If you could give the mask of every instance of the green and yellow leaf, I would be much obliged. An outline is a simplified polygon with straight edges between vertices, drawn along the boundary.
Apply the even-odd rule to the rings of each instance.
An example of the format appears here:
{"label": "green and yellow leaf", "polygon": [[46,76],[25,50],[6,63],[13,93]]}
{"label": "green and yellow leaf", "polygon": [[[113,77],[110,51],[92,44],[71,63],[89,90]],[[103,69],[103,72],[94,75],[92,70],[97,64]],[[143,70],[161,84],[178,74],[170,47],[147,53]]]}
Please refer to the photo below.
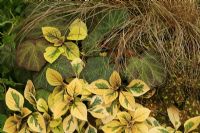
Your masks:
{"label": "green and yellow leaf", "polygon": [[194,130],[199,126],[200,122],[200,116],[196,116],[196,117],[191,118],[187,120],[184,124],[184,129],[185,133],[186,133],[190,132]]}
{"label": "green and yellow leaf", "polygon": [[112,91],[104,95],[103,96],[103,97],[105,104],[108,104],[112,102],[116,99],[118,98],[118,92],[116,91]]}
{"label": "green and yellow leaf", "polygon": [[63,129],[62,124],[58,125],[57,127],[51,128],[52,133],[65,133]]}
{"label": "green and yellow leaf", "polygon": [[109,116],[105,118],[101,119],[101,121],[105,124],[111,121],[116,118],[117,114],[119,111],[119,105],[117,100],[113,101],[112,103],[105,105],[106,109],[109,114]]}
{"label": "green and yellow leaf", "polygon": [[50,121],[49,126],[52,128],[54,128],[58,126],[62,123],[62,118],[57,118],[59,119],[54,119]]}
{"label": "green and yellow leaf", "polygon": [[150,89],[146,83],[145,83],[141,80],[135,79],[137,80],[132,80],[127,87],[128,89],[128,91],[129,89],[131,93],[132,91],[133,96],[137,97],[142,95],[149,91]]}
{"label": "green and yellow leaf", "polygon": [[133,111],[135,110],[135,100],[133,96],[130,92],[122,91],[121,93],[120,91],[119,100],[121,106],[128,110]]}
{"label": "green and yellow leaf", "polygon": [[15,117],[14,116],[10,116],[5,122],[3,129],[4,132],[9,133],[16,133],[18,131],[17,124],[21,122]]}
{"label": "green and yellow leaf", "polygon": [[68,40],[84,40],[87,36],[87,27],[85,23],[81,20],[80,19],[76,19],[76,21],[75,19],[69,27],[70,32],[67,37]]}
{"label": "green and yellow leaf", "polygon": [[61,101],[58,101],[54,100],[56,101],[53,105],[49,106],[51,111],[52,111],[53,115],[54,120],[55,119],[58,119],[59,118],[67,112],[69,108],[69,106],[67,102],[63,101],[59,100]]}
{"label": "green and yellow leaf", "polygon": [[126,125],[131,121],[131,115],[128,113],[124,111],[123,112],[119,112],[117,115],[117,117],[119,120],[121,124]]}
{"label": "green and yellow leaf", "polygon": [[149,133],[147,125],[146,125],[143,123],[137,123],[133,125],[132,129],[132,133]]}
{"label": "green and yellow leaf", "polygon": [[113,88],[114,89],[118,89],[119,86],[120,88],[121,84],[121,78],[118,72],[116,71],[114,71],[111,75],[109,79],[109,81],[111,85]]}
{"label": "green and yellow leaf", "polygon": [[9,88],[7,92],[6,91],[5,101],[6,99],[6,104],[9,109],[13,111],[19,111],[23,108],[24,102],[24,97],[17,91],[15,89]]}
{"label": "green and yellow leaf", "polygon": [[53,86],[59,86],[63,84],[63,79],[61,75],[58,71],[54,70],[55,69],[48,68],[46,72],[46,78],[49,84]]}
{"label": "green and yellow leaf", "polygon": [[87,127],[85,133],[97,133],[97,129],[91,125],[87,125],[89,126]]}
{"label": "green and yellow leaf", "polygon": [[104,106],[100,105],[96,105],[98,106],[95,106],[89,109],[88,110],[93,117],[101,119],[105,118],[109,116],[109,114]]}
{"label": "green and yellow leaf", "polygon": [[31,115],[30,115],[27,121],[29,128],[35,132],[46,133],[46,127],[44,119],[42,115],[38,112],[35,112]]}
{"label": "green and yellow leaf", "polygon": [[77,59],[74,59],[71,63],[73,70],[76,74],[77,76],[78,77],[83,69],[85,65],[83,61],[79,58],[75,58]]}
{"label": "green and yellow leaf", "polygon": [[102,79],[98,79],[100,80],[97,80],[91,83],[89,87],[88,88],[89,91],[94,94],[100,95],[104,95],[108,93],[112,92],[111,87],[107,81]]}
{"label": "green and yellow leaf", "polygon": [[54,27],[42,27],[42,32],[46,40],[52,43],[54,43],[58,44],[59,41],[64,41],[64,39],[61,35],[61,32],[59,31],[60,30]]}
{"label": "green and yellow leaf", "polygon": [[169,118],[175,129],[178,129],[181,125],[180,117],[179,114],[180,116],[180,111],[174,106],[170,106],[172,107],[167,108],[167,111]]}
{"label": "green and yellow leaf", "polygon": [[81,102],[75,102],[72,106],[70,111],[72,116],[76,117],[78,119],[85,121],[87,121],[87,109],[86,105]]}
{"label": "green and yellow leaf", "polygon": [[63,130],[67,133],[73,133],[76,129],[78,125],[77,119],[71,115],[68,115],[63,121]]}
{"label": "green and yellow leaf", "polygon": [[59,58],[59,56],[65,52],[63,48],[62,47],[58,47],[50,46],[45,49],[44,57],[46,61],[52,64],[55,60]]}
{"label": "green and yellow leaf", "polygon": [[80,95],[82,92],[83,85],[81,81],[82,80],[80,80],[77,78],[76,78],[72,80],[67,87],[67,91],[69,95],[73,97],[74,96]]}
{"label": "green and yellow leaf", "polygon": [[102,129],[104,132],[105,133],[121,133],[123,131],[123,127],[119,121],[113,120],[115,121],[112,121],[106,124],[102,127]]}
{"label": "green and yellow leaf", "polygon": [[131,112],[131,114],[133,118],[134,121],[137,122],[144,122],[149,116],[151,111],[147,108],[143,107],[144,108],[138,108],[134,111],[133,116]]}
{"label": "green and yellow leaf", "polygon": [[43,112],[48,112],[48,106],[46,101],[42,98],[40,98],[37,102],[37,107],[38,111]]}
{"label": "green and yellow leaf", "polygon": [[36,97],[35,99],[36,93],[35,88],[32,81],[30,80],[28,80],[26,86],[25,85],[24,95],[25,99],[29,101],[29,103],[35,106],[36,104]]}
{"label": "green and yellow leaf", "polygon": [[103,104],[103,100],[102,96],[96,95],[94,95],[91,99],[90,104],[90,108],[94,107],[98,105],[102,105]]}
{"label": "green and yellow leaf", "polygon": [[80,57],[80,52],[78,47],[75,43],[71,42],[66,42],[65,45],[62,46],[62,47],[64,51],[63,55],[67,57],[68,60],[73,60]]}

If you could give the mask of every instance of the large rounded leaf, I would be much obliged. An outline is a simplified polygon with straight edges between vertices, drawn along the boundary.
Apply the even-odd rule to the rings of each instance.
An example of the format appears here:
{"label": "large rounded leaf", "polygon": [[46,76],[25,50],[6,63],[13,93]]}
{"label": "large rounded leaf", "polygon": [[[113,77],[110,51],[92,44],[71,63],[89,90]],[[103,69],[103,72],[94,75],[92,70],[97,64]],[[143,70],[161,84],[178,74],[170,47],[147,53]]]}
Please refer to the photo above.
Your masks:
{"label": "large rounded leaf", "polygon": [[157,86],[163,84],[163,83],[165,80],[166,76],[166,72],[164,67],[161,63],[161,62],[158,57],[152,54],[146,53],[140,57],[135,57],[131,58],[128,60],[128,64],[126,72],[130,80],[133,79],[140,79],[144,81],[150,86]]}
{"label": "large rounded leaf", "polygon": [[24,101],[24,97],[21,95],[23,94],[21,94],[17,91],[15,89],[9,88],[6,94],[5,101],[6,99],[6,104],[10,110],[17,111],[21,111],[22,107],[23,109]]}
{"label": "large rounded leaf", "polygon": [[38,112],[36,112],[31,115],[29,117],[27,121],[28,125],[32,131],[33,130],[35,132],[46,133],[46,129],[45,122],[43,116]]}
{"label": "large rounded leaf", "polygon": [[21,67],[22,67],[28,70],[36,71],[40,71],[40,70],[44,65],[46,62],[43,56],[43,52],[44,52],[46,47],[48,46],[48,42],[47,42],[43,40],[27,40],[18,46],[16,53],[17,64]]}

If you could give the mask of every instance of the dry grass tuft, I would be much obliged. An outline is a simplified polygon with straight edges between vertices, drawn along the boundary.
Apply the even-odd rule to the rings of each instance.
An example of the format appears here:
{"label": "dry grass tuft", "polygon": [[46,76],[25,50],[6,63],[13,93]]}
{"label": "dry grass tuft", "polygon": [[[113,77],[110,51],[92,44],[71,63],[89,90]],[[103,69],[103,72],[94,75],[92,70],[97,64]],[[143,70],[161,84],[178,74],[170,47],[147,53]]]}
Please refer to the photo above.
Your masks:
{"label": "dry grass tuft", "polygon": [[[95,20],[96,15],[102,12],[107,12],[107,11],[121,8],[129,11],[129,18],[122,26],[108,34],[102,42],[100,42],[99,47],[109,49],[110,51],[110,55],[115,58],[115,62],[118,69],[126,69],[126,60],[132,56],[137,56],[146,51],[153,51],[161,55],[161,61],[165,64],[166,70],[175,81],[179,78],[181,78],[186,88],[199,88],[198,83],[200,80],[200,25],[199,7],[196,0],[124,0],[105,0],[101,2],[96,3],[92,2],[78,2],[76,3],[67,1],[57,2],[42,2],[36,5],[34,9],[27,17],[22,25],[18,35],[18,41],[22,40],[26,37],[43,22],[46,20],[50,20],[49,24],[56,23],[56,22],[69,23],[74,17],[78,16],[85,20]],[[89,22],[92,26],[93,21]]]}

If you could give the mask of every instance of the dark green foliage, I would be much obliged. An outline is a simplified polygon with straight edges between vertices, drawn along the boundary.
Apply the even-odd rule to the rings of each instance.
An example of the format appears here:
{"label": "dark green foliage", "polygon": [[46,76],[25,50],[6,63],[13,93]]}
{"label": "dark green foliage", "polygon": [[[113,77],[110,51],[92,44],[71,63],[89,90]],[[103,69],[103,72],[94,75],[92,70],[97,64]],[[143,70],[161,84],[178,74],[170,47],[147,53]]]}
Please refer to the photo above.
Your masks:
{"label": "dark green foliage", "polygon": [[36,91],[36,99],[39,100],[37,99],[42,98],[46,101],[48,101],[48,97],[50,93],[51,92],[45,89],[40,89]]}
{"label": "dark green foliage", "polygon": [[33,81],[36,88],[41,89],[39,88],[48,89],[52,90],[53,88],[53,87],[49,85],[46,79],[46,72],[47,68],[51,68],[56,70],[61,73],[64,78],[67,78],[75,76],[74,71],[73,73],[72,67],[70,63],[66,58],[67,57],[62,56],[58,58],[53,64],[49,64],[44,67],[38,74],[36,74]]}
{"label": "dark green foliage", "polygon": [[140,79],[144,81],[149,85],[151,86],[155,86],[163,84],[164,81],[166,77],[166,73],[164,68],[159,60],[159,58],[151,54],[145,53],[140,58],[138,57],[133,57],[129,59],[127,68],[126,72],[128,76],[129,80],[134,79]]}
{"label": "dark green foliage", "polygon": [[7,116],[3,114],[0,114],[0,131],[1,133],[5,122],[7,118]]}
{"label": "dark green foliage", "polygon": [[114,67],[113,69],[114,65],[112,63],[111,65],[108,57],[92,57],[88,59],[85,67],[82,72],[82,75],[85,80],[86,78],[86,81],[91,82],[98,79],[106,79],[108,80],[110,76],[113,71]]}
{"label": "dark green foliage", "polygon": [[128,18],[128,14],[126,10],[125,9],[121,10],[120,9],[114,10],[114,9],[102,13],[101,15],[97,16],[96,21],[98,22],[97,25],[93,25],[94,29],[90,32],[88,36],[83,42],[83,52],[87,55],[91,54],[100,50],[100,47],[98,45],[104,38],[108,33],[112,32],[115,28],[119,28],[127,19]]}
{"label": "dark green foliage", "polygon": [[35,71],[40,71],[40,70],[44,65],[46,62],[43,55],[44,52],[46,47],[47,47],[49,43],[45,41],[40,39],[41,40],[28,40],[19,45],[16,52],[16,59],[17,63],[19,66],[24,68],[28,70]]}

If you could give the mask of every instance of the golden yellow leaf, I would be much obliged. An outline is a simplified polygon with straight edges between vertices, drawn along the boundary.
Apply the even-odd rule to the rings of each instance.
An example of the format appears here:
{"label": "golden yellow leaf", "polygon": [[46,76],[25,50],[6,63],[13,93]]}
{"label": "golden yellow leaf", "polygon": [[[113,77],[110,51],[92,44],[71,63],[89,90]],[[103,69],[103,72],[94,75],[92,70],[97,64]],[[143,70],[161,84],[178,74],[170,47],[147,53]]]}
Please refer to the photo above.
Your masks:
{"label": "golden yellow leaf", "polygon": [[132,133],[149,133],[148,128],[144,123],[137,123],[133,125],[132,129]]}
{"label": "golden yellow leaf", "polygon": [[76,21],[75,19],[69,27],[70,32],[67,37],[68,40],[84,40],[87,36],[87,27],[85,23],[81,20],[80,19],[76,19]]}
{"label": "golden yellow leaf", "polygon": [[49,84],[53,86],[59,86],[63,84],[63,79],[61,75],[58,71],[54,70],[55,69],[48,68],[46,72],[46,78]]}
{"label": "golden yellow leaf", "polygon": [[36,104],[36,98],[35,100],[36,93],[35,88],[32,81],[30,80],[28,80],[26,86],[25,85],[24,95],[25,99],[29,101],[29,103],[35,106]]}
{"label": "golden yellow leaf", "polygon": [[73,133],[76,129],[78,127],[78,123],[76,118],[71,115],[68,115],[63,121],[63,129],[65,133]]}
{"label": "golden yellow leaf", "polygon": [[59,118],[67,112],[69,108],[69,106],[67,102],[63,101],[59,100],[61,101],[56,101],[56,99],[53,105],[51,105],[51,108],[49,105],[51,112],[52,110],[53,116],[54,119],[58,119]]}
{"label": "golden yellow leaf", "polygon": [[145,84],[142,80],[134,79],[136,80],[132,80],[127,87],[127,89],[131,91],[133,95],[133,96],[137,97],[142,95],[149,91],[150,89],[146,83]]}
{"label": "golden yellow leaf", "polygon": [[37,102],[37,107],[38,111],[43,112],[48,112],[48,107],[47,103],[43,98],[39,98]]}
{"label": "golden yellow leaf", "polygon": [[108,93],[112,92],[112,91],[111,87],[107,81],[102,79],[99,79],[91,83],[89,87],[87,88],[91,93],[99,95],[104,95]]}
{"label": "golden yellow leaf", "polygon": [[109,114],[104,106],[100,105],[97,105],[89,109],[88,110],[93,117],[101,119],[109,116]]}
{"label": "golden yellow leaf", "polygon": [[134,115],[132,116],[134,121],[137,122],[142,122],[146,120],[148,118],[151,111],[147,108],[138,108],[134,111]]}
{"label": "golden yellow leaf", "polygon": [[79,58],[75,58],[77,59],[74,59],[71,63],[73,70],[76,74],[76,75],[78,78],[85,65],[83,61]]}
{"label": "golden yellow leaf", "polygon": [[45,53],[43,54],[46,61],[52,64],[55,60],[59,58],[59,56],[65,52],[63,48],[62,47],[58,47],[50,46],[45,49]]}
{"label": "golden yellow leaf", "polygon": [[6,91],[6,95],[5,98],[7,107],[11,110],[15,111],[19,111],[23,108],[24,102],[24,97],[17,91],[15,89],[9,88],[7,92]]}
{"label": "golden yellow leaf", "polygon": [[68,60],[73,60],[80,57],[80,53],[79,48],[75,43],[71,42],[66,42],[62,47],[64,51],[64,53],[62,55],[66,56]]}
{"label": "golden yellow leaf", "polygon": [[83,86],[81,81],[77,78],[76,78],[72,80],[67,87],[67,91],[69,95],[73,97],[74,96],[80,95],[82,92],[82,90]]}
{"label": "golden yellow leaf", "polygon": [[112,91],[104,95],[103,96],[103,97],[105,104],[108,104],[112,102],[116,99],[118,98],[118,92],[116,91]]}
{"label": "golden yellow leaf", "polygon": [[93,107],[98,105],[102,105],[103,104],[103,100],[102,96],[96,95],[95,95],[91,98],[90,103],[90,107]]}
{"label": "golden yellow leaf", "polygon": [[59,41],[63,41],[63,37],[61,36],[61,32],[59,31],[60,30],[54,27],[42,27],[42,32],[46,40],[52,43],[54,43],[58,44]]}
{"label": "golden yellow leaf", "polygon": [[117,71],[113,71],[113,72],[110,77],[109,80],[110,83],[113,88],[114,89],[118,89],[121,85],[121,78],[118,72]]}
{"label": "golden yellow leaf", "polygon": [[135,110],[135,100],[133,96],[130,92],[122,91],[121,90],[119,97],[119,101],[121,106],[128,110],[133,111]]}
{"label": "golden yellow leaf", "polygon": [[173,125],[175,129],[177,129],[181,126],[180,115],[180,111],[174,106],[170,106],[172,107],[167,108],[167,111],[169,118]]}
{"label": "golden yellow leaf", "polygon": [[22,118],[24,118],[32,113],[32,111],[25,107],[23,109],[22,107],[21,114]]}
{"label": "golden yellow leaf", "polygon": [[42,115],[38,112],[34,112],[34,113],[31,114],[33,115],[30,115],[27,121],[29,128],[35,132],[44,133],[46,133],[46,127],[44,119]]}
{"label": "golden yellow leaf", "polygon": [[81,102],[75,102],[72,106],[70,111],[72,116],[73,116],[81,120],[86,121],[87,121],[87,109],[86,105]]}
{"label": "golden yellow leaf", "polygon": [[187,120],[184,124],[184,129],[185,133],[186,133],[190,132],[194,130],[199,126],[200,122],[200,116],[196,116],[196,117],[191,118]]}
{"label": "golden yellow leaf", "polygon": [[123,125],[120,125],[122,124],[118,121],[114,121],[116,120],[112,121],[106,124],[102,127],[102,129],[104,132],[105,133],[122,133],[123,129]]}
{"label": "golden yellow leaf", "polygon": [[124,111],[123,112],[119,112],[117,115],[117,117],[122,125],[127,125],[131,120],[131,115],[128,113]]}
{"label": "golden yellow leaf", "polygon": [[62,122],[62,118],[57,118],[59,119],[54,119],[50,121],[49,126],[52,128],[59,126]]}
{"label": "golden yellow leaf", "polygon": [[17,124],[21,122],[16,118],[17,117],[11,116],[8,118],[7,119],[5,122],[3,129],[4,132],[9,133],[17,133],[18,128],[17,130]]}

